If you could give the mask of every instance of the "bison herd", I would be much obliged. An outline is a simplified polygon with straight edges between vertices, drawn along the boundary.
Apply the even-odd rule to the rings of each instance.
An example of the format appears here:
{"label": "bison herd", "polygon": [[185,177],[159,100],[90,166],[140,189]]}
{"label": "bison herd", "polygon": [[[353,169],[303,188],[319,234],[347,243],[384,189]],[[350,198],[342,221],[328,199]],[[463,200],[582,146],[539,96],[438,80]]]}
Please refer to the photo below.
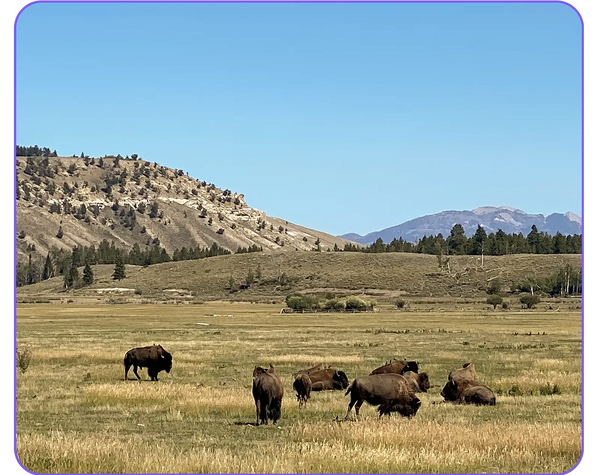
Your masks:
{"label": "bison herd", "polygon": [[[364,402],[378,407],[379,417],[395,412],[409,418],[415,415],[421,405],[421,400],[414,394],[428,391],[430,384],[427,373],[418,373],[418,362],[395,359],[373,370],[368,376],[358,377],[350,385],[345,372],[322,363],[296,373],[293,385],[300,408],[305,406],[312,391],[341,390],[347,389],[345,395],[350,394],[350,401],[345,419],[351,418],[351,412],[354,407],[357,419],[360,408]],[[284,392],[283,385],[274,367],[270,365],[268,369],[256,366],[253,372],[252,392],[256,408],[256,424],[266,424],[271,419],[275,424],[281,416],[281,405]],[[441,394],[445,401],[461,404],[496,405],[495,396],[491,389],[478,381],[474,365],[466,362],[461,368],[450,372]],[[169,373],[172,367],[172,356],[160,345],[130,349],[124,357],[125,379],[128,380],[128,372],[132,365],[135,376],[139,379],[137,367],[146,367],[151,380],[158,381],[158,373],[163,370]]]}

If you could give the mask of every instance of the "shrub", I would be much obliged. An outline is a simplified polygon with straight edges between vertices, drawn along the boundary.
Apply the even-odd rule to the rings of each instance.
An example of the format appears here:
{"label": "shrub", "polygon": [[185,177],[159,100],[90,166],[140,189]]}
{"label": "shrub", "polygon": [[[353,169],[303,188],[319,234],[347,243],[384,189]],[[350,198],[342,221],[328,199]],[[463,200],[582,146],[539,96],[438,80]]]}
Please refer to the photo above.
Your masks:
{"label": "shrub", "polygon": [[25,349],[21,350],[17,349],[16,352],[16,359],[17,365],[23,374],[26,372],[30,364],[32,357],[32,353],[29,349]]}
{"label": "shrub", "polygon": [[487,298],[486,303],[493,306],[495,310],[497,306],[502,304],[503,303],[503,299],[499,295],[493,294]]}
{"label": "shrub", "polygon": [[402,309],[405,308],[406,304],[405,300],[404,299],[400,299],[395,302],[396,306],[398,309]]}
{"label": "shrub", "polygon": [[286,297],[286,303],[288,307],[297,310],[311,310],[319,308],[319,302],[317,298],[313,296],[307,295],[292,294]]}
{"label": "shrub", "polygon": [[523,394],[522,390],[520,389],[518,385],[513,385],[509,391],[508,390],[508,395],[513,396],[522,396]]}
{"label": "shrub", "polygon": [[346,303],[346,309],[354,309],[360,311],[365,311],[367,308],[367,303],[363,300],[357,297],[353,296],[347,298]]}
{"label": "shrub", "polygon": [[509,306],[508,302],[502,302],[502,309],[506,310],[507,308],[508,310]]}
{"label": "shrub", "polygon": [[551,387],[550,383],[546,383],[546,385],[540,388],[540,395],[542,395],[547,396],[545,395],[561,394],[561,391],[559,387],[555,384]]}
{"label": "shrub", "polygon": [[540,296],[528,294],[523,296],[520,299],[521,304],[526,305],[527,309],[535,308],[536,305],[540,303]]}
{"label": "shrub", "polygon": [[487,294],[494,295],[499,293],[501,289],[501,283],[497,280],[492,280],[489,284],[486,290]]}

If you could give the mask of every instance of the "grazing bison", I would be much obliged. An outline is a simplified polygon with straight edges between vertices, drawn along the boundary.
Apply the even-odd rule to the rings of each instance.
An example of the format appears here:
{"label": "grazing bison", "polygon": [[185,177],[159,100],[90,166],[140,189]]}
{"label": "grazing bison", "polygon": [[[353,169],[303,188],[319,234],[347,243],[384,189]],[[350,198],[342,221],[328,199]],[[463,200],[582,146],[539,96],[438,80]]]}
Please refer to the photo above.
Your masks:
{"label": "grazing bison", "polygon": [[371,375],[355,379],[352,384],[347,390],[346,395],[350,393],[351,399],[346,416],[347,420],[350,416],[352,408],[355,407],[356,417],[359,418],[359,410],[365,400],[370,405],[378,405],[379,416],[389,415],[393,412],[397,412],[406,417],[411,417],[415,415],[421,404],[420,400],[416,397],[407,380],[404,376],[391,373],[389,374],[381,374]]}
{"label": "grazing bison", "polygon": [[172,355],[165,350],[160,344],[151,346],[136,348],[130,350],[126,353],[124,358],[125,374],[125,380],[128,380],[128,372],[131,366],[133,366],[133,371],[138,380],[141,379],[137,371],[137,367],[147,367],[149,376],[151,380],[158,381],[157,377],[159,372],[165,370],[168,374],[172,367]]}
{"label": "grazing bison", "polygon": [[349,384],[347,376],[343,371],[332,368],[327,368],[308,373],[308,375],[312,384],[312,391],[333,390],[342,390],[347,388]]}
{"label": "grazing bison", "polygon": [[454,380],[455,382],[459,382],[463,380],[476,380],[477,376],[475,369],[474,363],[465,363],[462,368],[455,370],[450,372],[448,378],[449,381]]}
{"label": "grazing bison", "polygon": [[403,360],[394,359],[384,365],[377,368],[370,373],[371,375],[392,373],[397,374],[402,374],[408,371],[412,371],[418,374],[418,362],[414,361],[408,361]]}
{"label": "grazing bison", "polygon": [[283,386],[274,368],[271,364],[268,370],[260,367],[255,367],[253,374],[253,387],[252,391],[256,406],[257,424],[267,424],[269,418],[275,424],[281,415],[281,403],[284,392]]}
{"label": "grazing bison", "polygon": [[445,400],[448,401],[458,403],[482,405],[496,405],[496,399],[494,394],[490,388],[475,380],[461,380],[458,382],[453,379],[447,382],[441,393]]}
{"label": "grazing bison", "polygon": [[412,371],[408,371],[402,374],[407,380],[411,386],[414,390],[414,392],[426,392],[430,388],[430,384],[429,379],[427,373],[416,373]]}
{"label": "grazing bison", "polygon": [[312,383],[308,375],[304,373],[297,376],[293,384],[293,388],[294,388],[297,394],[297,398],[299,402],[299,407],[305,405],[310,396],[310,394],[312,387]]}

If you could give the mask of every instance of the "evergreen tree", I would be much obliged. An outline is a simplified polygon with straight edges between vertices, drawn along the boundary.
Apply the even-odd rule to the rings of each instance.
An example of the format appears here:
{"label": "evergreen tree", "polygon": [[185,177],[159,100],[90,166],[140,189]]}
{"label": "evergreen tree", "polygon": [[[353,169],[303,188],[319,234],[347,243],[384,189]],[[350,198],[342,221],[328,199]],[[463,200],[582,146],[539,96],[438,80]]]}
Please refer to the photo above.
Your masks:
{"label": "evergreen tree", "polygon": [[89,264],[86,264],[83,271],[83,281],[84,285],[89,285],[93,284],[94,280],[94,275],[92,269]]}
{"label": "evergreen tree", "polygon": [[529,252],[534,253],[534,254],[538,253],[539,239],[539,234],[536,226],[532,225],[530,233],[527,236],[527,242],[529,246]]}
{"label": "evergreen tree", "polygon": [[120,253],[118,253],[116,259],[114,271],[112,275],[114,281],[115,280],[121,280],[126,277],[125,270],[125,266],[121,257]]}
{"label": "evergreen tree", "polygon": [[54,276],[54,269],[53,265],[52,260],[49,253],[48,252],[44,267],[42,275],[42,280],[46,280]]}
{"label": "evergreen tree", "polygon": [[466,249],[467,239],[463,226],[457,222],[453,227],[447,240],[449,254],[454,255],[461,255],[465,254]]}

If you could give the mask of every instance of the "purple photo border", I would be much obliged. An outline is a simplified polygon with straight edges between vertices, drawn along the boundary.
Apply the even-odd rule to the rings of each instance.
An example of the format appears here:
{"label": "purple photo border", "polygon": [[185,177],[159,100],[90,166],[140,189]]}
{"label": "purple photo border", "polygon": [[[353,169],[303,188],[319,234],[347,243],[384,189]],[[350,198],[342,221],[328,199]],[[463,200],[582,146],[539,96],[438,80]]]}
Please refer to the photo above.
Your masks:
{"label": "purple photo border", "polygon": [[[572,475],[582,467],[587,451],[587,26],[583,12],[574,2],[567,0],[550,1],[546,0],[427,0],[410,2],[397,0],[376,0],[368,2],[361,0],[329,0],[321,1],[299,0],[221,0],[207,3],[561,3],[573,9],[581,21],[581,99],[582,103],[581,122],[582,127],[581,136],[582,193],[581,202],[582,237],[583,243],[581,266],[583,283],[582,302],[582,321],[581,325],[582,335],[582,386],[581,390],[582,400],[582,430],[581,453],[579,459],[572,468],[564,473],[568,475]],[[11,27],[11,54],[10,58],[11,74],[11,179],[10,183],[11,199],[11,266],[11,326],[11,455],[16,466],[23,474],[35,474],[21,463],[17,455],[17,377],[16,360],[17,338],[17,278],[16,274],[17,260],[16,240],[17,230],[17,212],[16,191],[17,187],[16,158],[17,141],[16,122],[16,35],[18,16],[28,7],[36,3],[126,3],[117,0],[44,0],[40,1],[30,0],[20,5],[13,16]],[[127,3],[171,3],[166,0],[127,0]],[[205,3],[201,0],[179,0],[173,3]]]}

